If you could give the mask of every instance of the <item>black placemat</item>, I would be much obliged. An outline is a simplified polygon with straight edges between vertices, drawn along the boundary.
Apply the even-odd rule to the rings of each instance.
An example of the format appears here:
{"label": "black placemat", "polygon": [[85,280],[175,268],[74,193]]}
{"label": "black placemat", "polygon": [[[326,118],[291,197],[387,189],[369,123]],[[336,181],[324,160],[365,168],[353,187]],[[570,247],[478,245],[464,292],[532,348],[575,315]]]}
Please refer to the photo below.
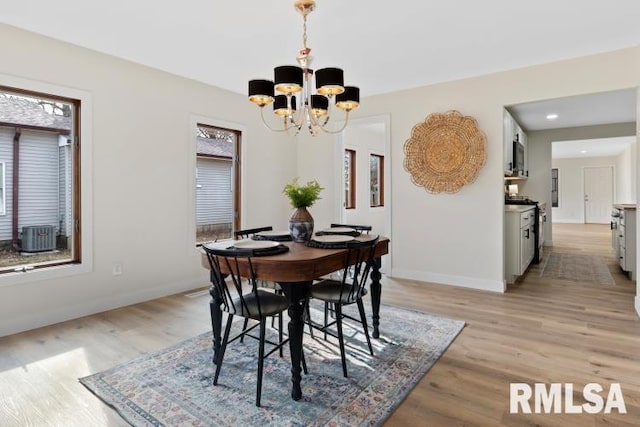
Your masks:
{"label": "black placemat", "polygon": [[292,239],[291,235],[264,235],[256,234],[252,236],[251,237],[252,240],[263,241],[261,240],[274,241],[282,242],[285,241],[292,241]]}
{"label": "black placemat", "polygon": [[280,254],[285,253],[289,251],[289,247],[285,245],[281,244],[279,245],[274,247],[261,249],[254,249],[254,256],[267,256]]}
{"label": "black placemat", "polygon": [[306,242],[305,243],[306,246],[315,248],[328,249],[344,249],[348,247],[349,246],[347,246],[349,242],[319,242],[312,239]]}
{"label": "black placemat", "polygon": [[353,231],[334,232],[328,231],[319,231],[315,233],[317,236],[330,235],[345,235],[349,236],[356,237],[360,236],[361,234],[359,231],[355,230]]}

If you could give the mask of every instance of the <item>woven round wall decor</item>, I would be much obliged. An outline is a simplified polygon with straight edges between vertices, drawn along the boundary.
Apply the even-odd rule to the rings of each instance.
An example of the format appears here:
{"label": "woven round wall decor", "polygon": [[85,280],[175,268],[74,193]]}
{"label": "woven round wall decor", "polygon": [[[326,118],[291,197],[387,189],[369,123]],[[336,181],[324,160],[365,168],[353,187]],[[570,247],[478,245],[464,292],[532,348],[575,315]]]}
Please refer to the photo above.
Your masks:
{"label": "woven round wall decor", "polygon": [[422,122],[415,125],[412,130],[411,137],[404,143],[404,168],[410,173],[412,182],[416,185],[423,187],[430,193],[456,193],[462,186],[472,183],[476,178],[486,159],[486,138],[484,133],[478,128],[476,120],[472,117],[463,115],[457,111],[449,111],[445,113],[432,113]]}

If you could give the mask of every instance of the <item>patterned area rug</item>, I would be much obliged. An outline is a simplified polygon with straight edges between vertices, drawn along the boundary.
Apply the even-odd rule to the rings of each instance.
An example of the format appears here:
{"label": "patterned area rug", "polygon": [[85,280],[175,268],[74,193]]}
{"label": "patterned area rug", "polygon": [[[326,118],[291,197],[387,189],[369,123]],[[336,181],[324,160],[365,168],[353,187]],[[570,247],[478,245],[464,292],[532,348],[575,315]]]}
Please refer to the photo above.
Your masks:
{"label": "patterned area rug", "polygon": [[615,285],[615,282],[603,258],[599,256],[597,256],[553,252],[549,256],[542,273],[543,278],[567,280],[585,282],[592,282],[609,285]]}
{"label": "patterned area rug", "polygon": [[[383,305],[381,309],[381,338],[372,340],[375,356],[369,356],[364,335],[355,328],[345,327],[345,332],[349,378],[343,378],[337,340],[324,341],[318,332],[313,339],[305,332],[304,345],[309,374],[302,377],[303,399],[297,402],[290,398],[290,364],[287,351],[282,359],[275,353],[265,360],[261,408],[255,406],[257,340],[234,341],[228,346],[217,387],[212,384],[213,372],[211,342],[211,333],[206,333],[157,352],[143,356],[105,371],[80,379],[81,383],[118,412],[126,421],[135,426],[183,425],[198,426],[261,426],[380,425],[435,363],[464,327],[464,322],[391,307]],[[322,319],[322,313],[312,308],[312,317],[318,321]],[[232,327],[239,328],[241,324],[239,319]]]}

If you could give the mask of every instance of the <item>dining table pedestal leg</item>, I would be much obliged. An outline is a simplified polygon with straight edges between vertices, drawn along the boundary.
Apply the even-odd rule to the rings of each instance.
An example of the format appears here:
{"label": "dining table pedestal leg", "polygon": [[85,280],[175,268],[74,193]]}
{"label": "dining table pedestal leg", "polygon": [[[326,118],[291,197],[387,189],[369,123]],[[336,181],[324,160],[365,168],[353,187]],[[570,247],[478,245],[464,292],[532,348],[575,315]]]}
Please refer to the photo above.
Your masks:
{"label": "dining table pedestal leg", "polygon": [[288,326],[291,363],[292,384],[291,395],[292,399],[297,401],[302,398],[301,381],[301,365],[303,349],[303,331],[304,323],[303,316],[305,299],[311,282],[300,282],[296,283],[279,283],[290,304],[288,311],[290,319]]}
{"label": "dining table pedestal leg", "polygon": [[371,282],[370,287],[371,293],[372,315],[373,332],[372,335],[375,338],[379,338],[379,330],[380,316],[379,316],[381,296],[381,285],[380,280],[382,276],[380,272],[381,264],[381,257],[376,257],[372,266],[372,270],[370,274]]}

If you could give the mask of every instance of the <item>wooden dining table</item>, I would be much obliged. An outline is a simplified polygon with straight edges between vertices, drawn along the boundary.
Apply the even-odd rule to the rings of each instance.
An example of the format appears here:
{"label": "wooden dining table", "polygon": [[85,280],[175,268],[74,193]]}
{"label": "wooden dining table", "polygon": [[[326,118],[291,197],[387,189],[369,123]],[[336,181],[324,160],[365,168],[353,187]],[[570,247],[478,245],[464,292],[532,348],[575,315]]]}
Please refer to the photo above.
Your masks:
{"label": "wooden dining table", "polygon": [[[287,252],[276,255],[256,256],[251,259],[256,279],[278,283],[289,302],[288,314],[290,319],[288,326],[292,382],[291,397],[295,400],[302,399],[301,376],[301,365],[304,322],[303,317],[305,299],[313,280],[344,268],[345,253],[347,249],[329,249],[306,246],[304,243],[280,242],[290,248]],[[389,238],[380,236],[375,249],[375,261],[370,274],[370,292],[372,309],[373,337],[378,339],[379,333],[381,290],[380,277],[381,257],[389,252]],[[221,300],[214,286],[210,286],[211,298],[210,306],[213,336],[214,361],[220,348],[222,320]],[[202,264],[205,268],[210,269],[206,254],[202,254]]]}

